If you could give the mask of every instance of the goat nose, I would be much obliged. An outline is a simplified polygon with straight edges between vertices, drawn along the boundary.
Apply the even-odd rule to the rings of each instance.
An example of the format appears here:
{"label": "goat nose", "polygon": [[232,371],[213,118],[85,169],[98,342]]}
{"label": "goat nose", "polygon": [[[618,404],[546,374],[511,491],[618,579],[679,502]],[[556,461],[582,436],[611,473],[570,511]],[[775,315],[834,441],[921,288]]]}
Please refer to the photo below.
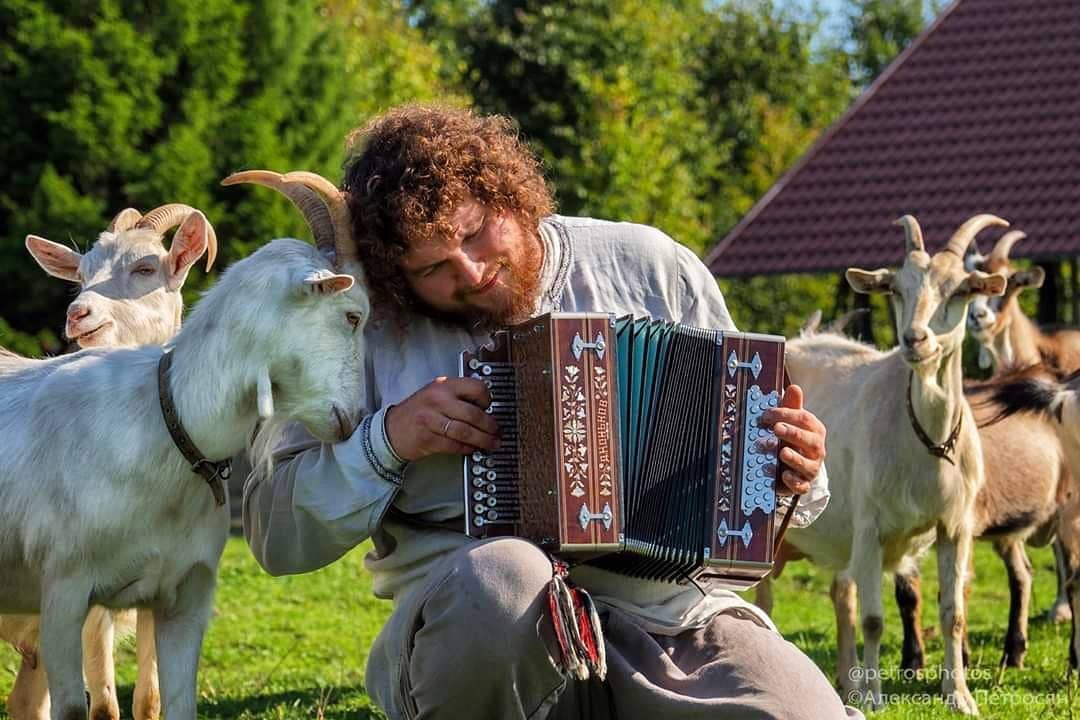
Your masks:
{"label": "goat nose", "polygon": [[904,332],[903,337],[904,344],[910,348],[923,343],[928,339],[928,334],[926,328],[909,328]]}
{"label": "goat nose", "polygon": [[68,307],[67,314],[67,319],[71,322],[76,322],[90,315],[91,311],[90,306],[77,303],[73,303]]}

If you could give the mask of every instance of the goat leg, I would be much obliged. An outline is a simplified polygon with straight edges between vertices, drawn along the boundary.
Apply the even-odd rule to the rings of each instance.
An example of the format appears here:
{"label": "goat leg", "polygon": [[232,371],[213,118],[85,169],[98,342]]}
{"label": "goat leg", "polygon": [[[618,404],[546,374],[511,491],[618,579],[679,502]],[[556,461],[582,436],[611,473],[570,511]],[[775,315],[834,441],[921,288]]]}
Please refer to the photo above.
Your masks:
{"label": "goat leg", "polygon": [[1005,564],[1008,576],[1010,595],[1009,619],[1001,664],[1007,667],[1022,668],[1027,648],[1027,630],[1032,581],[1031,566],[1020,540],[994,542],[995,550]]}
{"label": "goat leg", "polygon": [[1053,623],[1063,623],[1072,619],[1071,601],[1066,591],[1066,585],[1069,576],[1067,568],[1068,564],[1065,557],[1065,552],[1062,546],[1060,538],[1055,538],[1052,543],[1055,560],[1055,564],[1057,579],[1057,594],[1052,606],[1047,612],[1048,619]]}
{"label": "goat leg", "polygon": [[883,708],[880,655],[883,626],[883,601],[881,588],[883,568],[882,551],[877,528],[872,526],[856,527],[853,550],[849,568],[856,582],[863,635],[863,679],[864,699],[872,710]]}
{"label": "goat leg", "polygon": [[205,565],[195,565],[179,583],[172,604],[154,607],[155,640],[160,671],[159,675],[165,716],[170,720],[196,720],[196,677],[202,641],[212,610],[216,568]]}
{"label": "goat leg", "polygon": [[154,634],[155,630],[152,609],[140,608],[137,613],[136,649],[138,672],[133,701],[134,720],[157,720],[160,716],[160,697],[156,648]]}
{"label": "goat leg", "polygon": [[837,682],[842,692],[843,699],[850,704],[861,704],[861,675],[858,663],[855,632],[857,608],[855,582],[843,571],[834,577],[830,591],[830,595],[834,605],[837,627]]}
{"label": "goat leg", "polygon": [[111,613],[103,607],[97,606],[91,608],[83,627],[82,638],[84,653],[83,665],[90,697],[90,720],[119,720],[119,708],[116,692],[115,671],[113,651],[115,632]]}
{"label": "goat leg", "polygon": [[894,579],[894,590],[903,630],[901,668],[906,671],[919,671],[923,669],[925,660],[925,649],[921,618],[922,605],[921,584],[921,577],[918,567],[913,564],[912,569],[897,572]]}
{"label": "goat leg", "polygon": [[946,704],[964,714],[978,715],[977,705],[967,686],[962,654],[966,620],[964,596],[964,581],[972,548],[972,536],[969,528],[961,527],[952,536],[939,524],[937,535],[937,550],[940,590],[939,612],[944,646],[944,662],[942,688]]}
{"label": "goat leg", "polygon": [[12,720],[49,720],[50,701],[48,687],[48,680],[44,667],[38,660],[36,651],[19,649],[22,657],[12,690],[7,700],[7,712]]}
{"label": "goat leg", "polygon": [[48,679],[52,720],[86,720],[87,706],[83,682],[82,649],[82,630],[88,611],[87,600],[91,593],[91,588],[82,577],[57,581],[45,580],[41,606],[40,658]]}

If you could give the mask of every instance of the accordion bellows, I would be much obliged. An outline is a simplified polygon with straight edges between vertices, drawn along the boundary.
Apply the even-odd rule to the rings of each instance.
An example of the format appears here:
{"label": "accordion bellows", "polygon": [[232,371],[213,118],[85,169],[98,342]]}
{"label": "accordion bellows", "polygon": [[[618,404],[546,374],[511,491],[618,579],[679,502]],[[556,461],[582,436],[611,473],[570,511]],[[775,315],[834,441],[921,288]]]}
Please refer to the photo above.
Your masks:
{"label": "accordion bellows", "polygon": [[465,457],[466,533],[477,538],[511,535],[529,539],[554,554],[595,564],[628,575],[662,581],[684,581],[713,576],[735,585],[752,585],[771,571],[777,506],[774,485],[779,471],[775,436],[759,422],[763,412],[778,405],[783,391],[784,343],[783,337],[694,328],[674,323],[596,313],[552,313],[494,333],[489,345],[462,354],[461,374],[485,380],[493,400],[488,410],[499,423],[503,440],[499,451]]}

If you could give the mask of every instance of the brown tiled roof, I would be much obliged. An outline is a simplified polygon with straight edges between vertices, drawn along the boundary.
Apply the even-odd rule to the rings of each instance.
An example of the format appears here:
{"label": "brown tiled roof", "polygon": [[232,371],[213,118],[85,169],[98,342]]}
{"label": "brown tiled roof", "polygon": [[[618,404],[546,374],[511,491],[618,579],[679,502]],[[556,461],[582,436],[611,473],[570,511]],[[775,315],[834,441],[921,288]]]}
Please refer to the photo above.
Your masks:
{"label": "brown tiled roof", "polygon": [[[958,0],[882,73],[880,77],[705,258],[710,270],[721,276],[834,270],[850,266],[873,267],[900,263],[903,252],[903,232],[890,223],[908,212],[919,219],[930,249],[942,246],[951,232],[974,213],[993,212],[1029,234],[1014,250],[1016,256],[1045,257],[1080,254],[1080,0]],[[979,238],[995,239],[989,230]]]}

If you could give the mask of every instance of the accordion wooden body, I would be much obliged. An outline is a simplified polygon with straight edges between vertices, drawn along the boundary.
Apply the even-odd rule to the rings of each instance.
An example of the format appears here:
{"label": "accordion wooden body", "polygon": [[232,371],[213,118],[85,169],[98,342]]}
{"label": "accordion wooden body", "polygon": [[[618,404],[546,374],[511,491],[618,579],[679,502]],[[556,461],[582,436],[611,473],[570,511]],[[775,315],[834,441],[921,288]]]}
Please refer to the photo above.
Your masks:
{"label": "accordion wooden body", "polygon": [[751,586],[771,571],[778,518],[774,484],[779,474],[775,436],[760,423],[763,412],[779,404],[784,384],[784,337],[700,329],[667,322],[597,313],[552,313],[494,333],[489,345],[461,354],[461,375],[484,380],[493,398],[489,410],[500,426],[502,441],[499,451],[473,453],[464,459],[466,533],[477,538],[511,535],[529,539],[552,553],[636,577],[676,582],[715,577],[737,586]]}

